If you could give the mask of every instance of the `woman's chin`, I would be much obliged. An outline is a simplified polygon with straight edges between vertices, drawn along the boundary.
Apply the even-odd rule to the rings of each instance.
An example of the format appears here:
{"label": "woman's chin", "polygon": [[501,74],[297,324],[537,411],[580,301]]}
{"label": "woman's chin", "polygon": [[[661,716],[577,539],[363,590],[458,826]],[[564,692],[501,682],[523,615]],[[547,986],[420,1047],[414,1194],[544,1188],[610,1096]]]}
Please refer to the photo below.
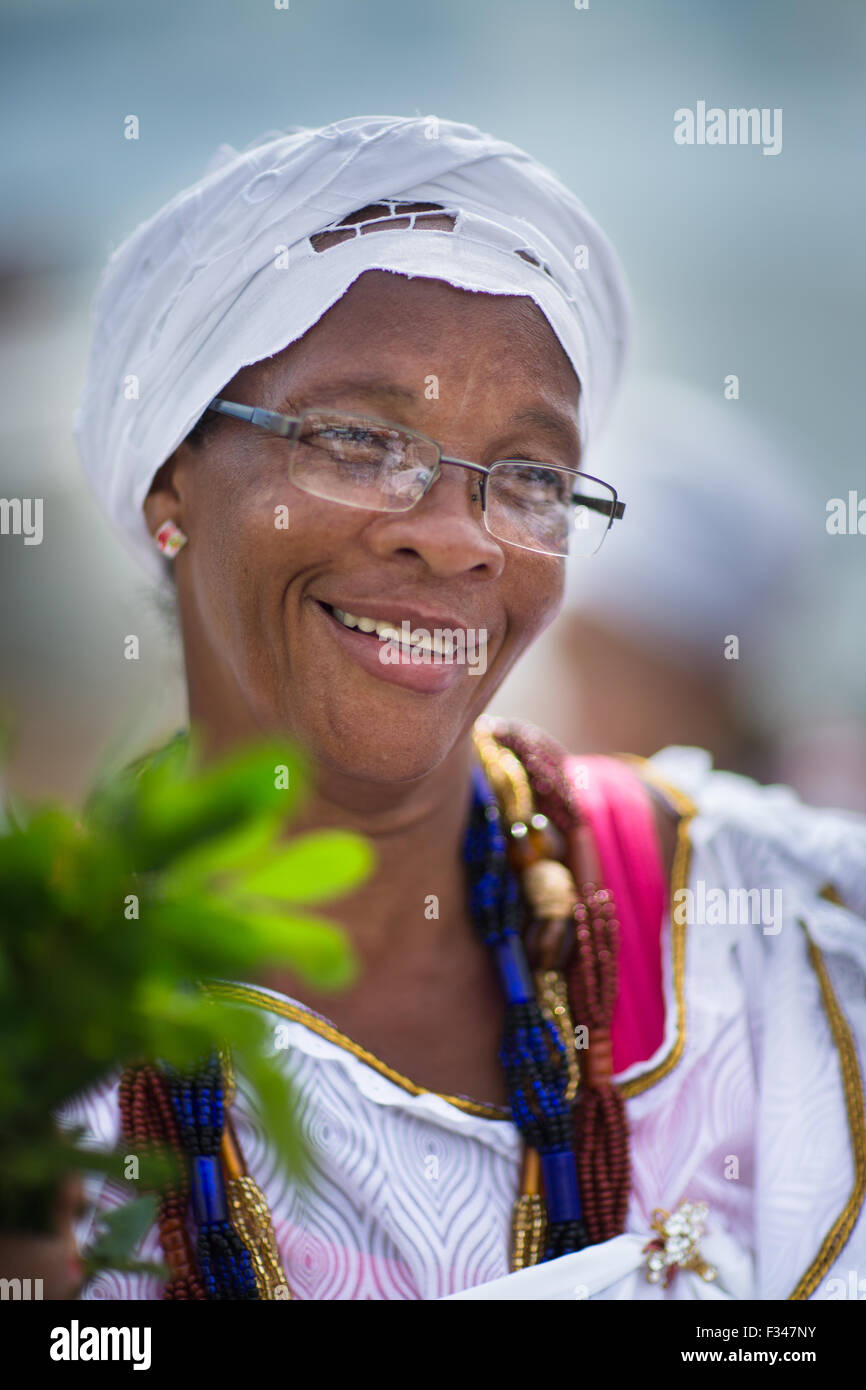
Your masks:
{"label": "woman's chin", "polygon": [[465,730],[465,722],[457,720],[400,723],[377,720],[375,725],[361,728],[359,720],[342,738],[338,733],[339,723],[324,729],[320,728],[299,740],[315,761],[332,772],[353,780],[387,785],[413,782],[429,775],[446,760]]}

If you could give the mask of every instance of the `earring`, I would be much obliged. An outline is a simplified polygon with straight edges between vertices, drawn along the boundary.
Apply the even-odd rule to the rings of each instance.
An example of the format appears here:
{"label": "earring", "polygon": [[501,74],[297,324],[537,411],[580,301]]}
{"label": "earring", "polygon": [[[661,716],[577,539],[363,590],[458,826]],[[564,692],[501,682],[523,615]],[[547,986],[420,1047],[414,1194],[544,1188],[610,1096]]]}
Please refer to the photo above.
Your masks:
{"label": "earring", "polygon": [[182,530],[177,526],[173,520],[167,520],[158,530],[153,539],[161,552],[172,560],[177,553],[187,542],[188,538]]}

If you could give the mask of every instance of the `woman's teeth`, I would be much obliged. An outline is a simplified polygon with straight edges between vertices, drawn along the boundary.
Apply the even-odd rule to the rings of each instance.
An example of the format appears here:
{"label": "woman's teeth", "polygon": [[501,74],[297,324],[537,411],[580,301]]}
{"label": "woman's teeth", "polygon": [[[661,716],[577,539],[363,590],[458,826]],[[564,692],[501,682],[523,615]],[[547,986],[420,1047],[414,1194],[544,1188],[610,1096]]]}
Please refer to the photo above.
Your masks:
{"label": "woman's teeth", "polygon": [[[332,615],[343,625],[349,628],[355,628],[364,633],[370,634],[375,633],[379,640],[404,643],[404,634],[389,621],[356,616],[339,608],[331,608]],[[451,644],[442,640],[437,632],[432,633],[422,629],[412,630],[408,622],[402,625],[410,634],[408,644],[410,648],[416,648],[443,656],[449,655]]]}
{"label": "woman's teeth", "polygon": [[383,638],[390,638],[399,640],[400,634],[393,624],[385,621],[378,621],[368,617],[359,617],[334,607],[331,612],[343,625],[352,628],[356,628],[365,633],[374,633]]}

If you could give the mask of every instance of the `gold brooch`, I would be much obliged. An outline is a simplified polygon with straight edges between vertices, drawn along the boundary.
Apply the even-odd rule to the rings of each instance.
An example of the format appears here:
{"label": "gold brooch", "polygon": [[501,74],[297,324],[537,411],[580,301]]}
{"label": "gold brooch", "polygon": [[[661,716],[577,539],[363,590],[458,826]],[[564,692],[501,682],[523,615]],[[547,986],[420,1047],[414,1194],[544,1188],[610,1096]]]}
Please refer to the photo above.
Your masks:
{"label": "gold brooch", "polygon": [[664,1289],[668,1288],[679,1270],[692,1270],[708,1283],[717,1278],[717,1270],[703,1259],[698,1248],[698,1241],[703,1234],[708,1208],[704,1202],[684,1202],[672,1213],[660,1208],[654,1209],[651,1228],[657,1235],[644,1248],[643,1253],[648,1253],[648,1282],[663,1283]]}

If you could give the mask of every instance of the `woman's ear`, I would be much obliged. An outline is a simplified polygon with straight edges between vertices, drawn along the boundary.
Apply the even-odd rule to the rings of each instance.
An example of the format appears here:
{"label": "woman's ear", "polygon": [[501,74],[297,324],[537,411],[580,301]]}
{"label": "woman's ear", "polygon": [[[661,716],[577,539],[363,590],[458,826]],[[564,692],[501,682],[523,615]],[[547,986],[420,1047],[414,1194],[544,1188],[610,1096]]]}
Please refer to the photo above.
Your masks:
{"label": "woman's ear", "polygon": [[172,521],[182,530],[187,530],[183,516],[183,505],[181,480],[183,471],[182,464],[182,455],[187,445],[181,444],[157,472],[143,506],[148,531],[153,537],[167,521]]}

